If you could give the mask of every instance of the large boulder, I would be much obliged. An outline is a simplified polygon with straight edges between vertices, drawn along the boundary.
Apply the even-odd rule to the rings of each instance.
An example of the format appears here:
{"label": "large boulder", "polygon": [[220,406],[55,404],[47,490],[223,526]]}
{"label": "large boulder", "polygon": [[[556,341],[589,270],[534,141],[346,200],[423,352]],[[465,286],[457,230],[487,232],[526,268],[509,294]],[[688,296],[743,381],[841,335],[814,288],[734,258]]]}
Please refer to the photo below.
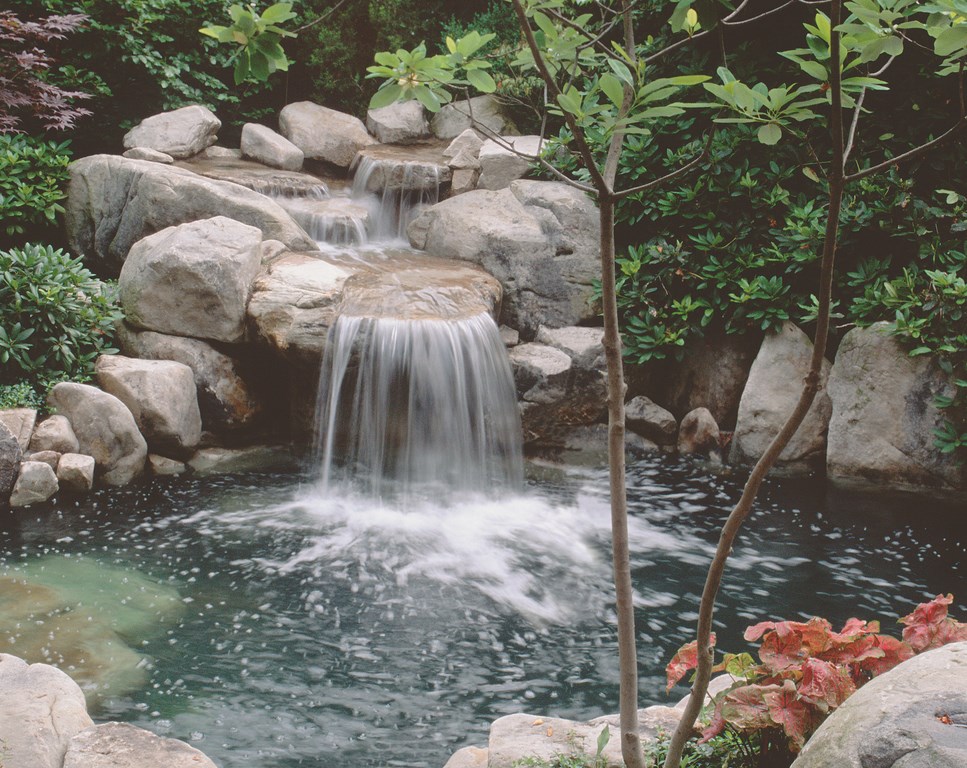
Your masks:
{"label": "large boulder", "polygon": [[335,319],[344,284],[353,273],[345,268],[305,254],[286,254],[276,260],[258,276],[248,308],[248,315],[258,337],[274,350],[286,357],[318,364],[321,360],[328,330]]}
{"label": "large boulder", "polygon": [[503,103],[493,93],[455,102],[446,105],[435,114],[431,121],[430,128],[434,136],[441,139],[453,139],[469,128],[479,128],[487,135],[509,135],[517,132],[507,113]]}
{"label": "large boulder", "polygon": [[166,154],[174,158],[187,158],[199,153],[217,141],[217,132],[221,126],[220,120],[206,107],[198,105],[192,105],[171,111],[162,113],[146,118],[124,136],[123,142],[125,149],[145,148]]}
{"label": "large boulder", "polygon": [[121,301],[128,322],[137,327],[164,333],[229,342],[241,341],[245,333],[245,314],[253,283],[261,265],[261,233],[257,228],[220,216],[165,229],[141,240],[133,246],[122,268],[119,281]]}
{"label": "large boulder", "polygon": [[367,112],[366,125],[368,130],[381,144],[409,144],[423,139],[429,136],[429,127],[422,104],[417,100],[399,102]]}
{"label": "large boulder", "polygon": [[147,453],[147,446],[129,409],[117,398],[92,386],[68,382],[54,385],[48,397],[48,405],[58,413],[67,417],[78,440],[81,452],[95,459],[100,481],[107,485],[118,486],[127,484],[143,472]]}
{"label": "large boulder", "polygon": [[240,146],[242,156],[249,158],[268,166],[290,171],[297,171],[301,169],[304,161],[304,152],[287,139],[266,126],[254,123],[248,123],[243,126],[241,135]]}
{"label": "large boulder", "polygon": [[[805,333],[788,320],[778,332],[767,334],[753,363],[740,401],[730,457],[732,463],[754,463],[764,452],[792,412],[800,397],[804,379],[809,367],[813,349],[812,343]],[[777,460],[776,467],[788,474],[800,474],[822,467],[825,461],[826,433],[832,408],[829,396],[825,390],[830,364],[824,359],[820,377],[820,389],[799,428]]]}
{"label": "large boulder", "polygon": [[958,642],[918,655],[870,681],[845,701],[815,732],[793,764],[793,768],[961,768],[967,764],[967,642]]}
{"label": "large boulder", "polygon": [[224,351],[202,340],[147,331],[139,332],[126,325],[120,326],[119,341],[122,352],[129,356],[149,360],[171,360],[190,367],[193,375],[203,428],[218,433],[239,431],[256,423],[263,410],[263,406],[256,393],[252,375],[243,361],[233,354],[232,350]]}
{"label": "large boulder", "polygon": [[18,476],[23,453],[18,440],[4,423],[0,421],[0,509],[6,504]]}
{"label": "large boulder", "polygon": [[70,740],[77,734],[93,724],[86,708],[84,696],[79,686],[61,670],[46,664],[29,664],[18,657],[0,653],[0,743],[2,747],[2,763],[5,768],[61,768]]}
{"label": "large boulder", "polygon": [[110,155],[93,155],[71,163],[66,219],[70,248],[105,276],[117,276],[131,247],[141,239],[168,227],[218,216],[224,216],[260,229],[266,239],[280,240],[293,250],[315,250],[315,244],[282,207],[264,195],[236,184],[204,177],[185,169]]}
{"label": "large boulder", "polygon": [[188,366],[172,361],[140,360],[117,355],[101,355],[96,362],[96,375],[101,388],[121,400],[131,412],[150,449],[166,455],[186,456],[197,446],[201,437],[202,425],[193,373]]}
{"label": "large boulder", "polygon": [[20,471],[10,497],[10,507],[17,508],[46,501],[58,492],[58,481],[54,470],[47,462],[36,460],[27,460],[20,463]]}
{"label": "large boulder", "polygon": [[216,764],[202,752],[180,740],[160,736],[127,723],[109,722],[88,728],[70,738],[62,768],[216,768]]}
{"label": "large boulder", "polygon": [[942,426],[945,415],[933,405],[936,396],[953,396],[954,384],[928,355],[911,358],[895,337],[888,335],[888,323],[877,323],[870,327],[852,329],[842,340],[829,379],[829,395],[833,403],[827,441],[827,473],[832,480],[842,483],[867,483],[882,486],[925,486],[943,489],[962,489],[967,481],[967,467],[958,465],[954,454],[943,454],[934,445],[934,431]]}
{"label": "large boulder", "polygon": [[37,410],[30,408],[0,409],[0,424],[4,425],[16,439],[22,451],[27,453],[29,445],[37,420]]}
{"label": "large boulder", "polygon": [[286,105],[279,114],[279,123],[282,134],[303,152],[306,159],[316,160],[346,169],[350,167],[358,151],[377,142],[367,131],[365,125],[356,117],[307,101],[302,101]]}
{"label": "large boulder", "polygon": [[466,260],[478,264],[499,280],[505,293],[500,321],[519,330],[524,338],[533,339],[541,325],[552,327],[572,326],[596,317],[595,309],[590,305],[594,280],[599,277],[599,226],[598,213],[592,201],[579,191],[559,182],[516,181],[507,189],[496,191],[477,190],[451,198],[429,208],[410,224],[407,231],[412,246],[438,256]]}
{"label": "large boulder", "polygon": [[479,151],[476,158],[480,169],[480,174],[477,186],[481,189],[499,190],[507,187],[514,181],[526,175],[542,150],[543,142],[542,136],[505,137],[502,141],[490,140],[485,141]]}

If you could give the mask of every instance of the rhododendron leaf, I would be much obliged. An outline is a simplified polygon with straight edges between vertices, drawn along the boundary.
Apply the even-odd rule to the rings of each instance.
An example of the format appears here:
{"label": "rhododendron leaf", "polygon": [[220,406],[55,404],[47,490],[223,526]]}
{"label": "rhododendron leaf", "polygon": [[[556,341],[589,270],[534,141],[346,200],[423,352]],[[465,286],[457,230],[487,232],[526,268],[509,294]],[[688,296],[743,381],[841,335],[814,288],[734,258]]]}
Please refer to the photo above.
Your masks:
{"label": "rhododendron leaf", "polygon": [[811,709],[806,703],[798,698],[794,684],[790,681],[786,681],[781,690],[770,691],[763,693],[763,698],[767,707],[768,714],[772,721],[781,725],[790,743],[790,749],[794,752],[798,752],[802,747],[806,739],[818,724],[820,718],[816,716],[815,710]]}
{"label": "rhododendron leaf", "polygon": [[824,714],[841,705],[844,700],[856,690],[856,686],[845,669],[823,660],[812,658],[807,660],[803,666],[803,677],[798,689],[799,697],[814,705]]}
{"label": "rhododendron leaf", "polygon": [[[697,641],[691,641],[680,648],[666,667],[666,676],[667,682],[666,691],[670,691],[672,687],[681,680],[687,672],[697,666]],[[716,641],[715,633],[711,633],[710,643],[714,649]]]}

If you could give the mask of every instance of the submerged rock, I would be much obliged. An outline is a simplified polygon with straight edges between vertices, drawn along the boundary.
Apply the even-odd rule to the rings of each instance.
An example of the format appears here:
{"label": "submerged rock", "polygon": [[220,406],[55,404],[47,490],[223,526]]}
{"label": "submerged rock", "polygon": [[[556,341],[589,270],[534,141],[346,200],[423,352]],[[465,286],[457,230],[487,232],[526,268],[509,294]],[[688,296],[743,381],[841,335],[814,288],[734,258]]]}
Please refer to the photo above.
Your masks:
{"label": "submerged rock", "polygon": [[258,471],[268,471],[276,469],[289,468],[295,466],[295,458],[290,450],[284,446],[251,446],[237,449],[219,448],[203,448],[196,453],[187,464],[198,476]]}
{"label": "submerged rock", "polygon": [[145,148],[169,155],[173,158],[183,158],[195,155],[215,143],[222,122],[209,109],[200,105],[192,105],[175,110],[154,115],[143,120],[124,136],[123,142],[126,149]]}
{"label": "submerged rock", "polygon": [[52,666],[40,663],[32,664],[9,654],[0,654],[0,743],[3,747],[2,763],[9,768],[61,768],[70,741],[75,735],[94,724],[87,712],[83,694],[77,684],[63,672]]}

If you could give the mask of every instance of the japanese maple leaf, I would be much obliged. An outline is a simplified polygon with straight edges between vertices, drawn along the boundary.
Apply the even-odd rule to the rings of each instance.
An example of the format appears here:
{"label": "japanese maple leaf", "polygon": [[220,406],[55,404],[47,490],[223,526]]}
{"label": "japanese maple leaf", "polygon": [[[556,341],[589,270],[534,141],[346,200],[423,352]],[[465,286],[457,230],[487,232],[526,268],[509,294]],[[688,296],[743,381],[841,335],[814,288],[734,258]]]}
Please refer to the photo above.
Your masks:
{"label": "japanese maple leaf", "polygon": [[[681,647],[666,667],[666,678],[667,682],[666,691],[670,691],[672,687],[682,679],[686,673],[697,666],[697,640],[688,643]],[[714,648],[716,641],[716,633],[711,633],[710,644]]]}

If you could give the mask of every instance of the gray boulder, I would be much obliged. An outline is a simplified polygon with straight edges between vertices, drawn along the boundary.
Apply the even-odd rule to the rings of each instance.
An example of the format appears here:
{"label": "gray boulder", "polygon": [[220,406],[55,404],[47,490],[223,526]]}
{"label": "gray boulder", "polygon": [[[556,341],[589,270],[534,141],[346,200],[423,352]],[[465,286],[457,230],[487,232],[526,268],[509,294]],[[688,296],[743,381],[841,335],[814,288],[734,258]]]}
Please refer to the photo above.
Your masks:
{"label": "gray boulder", "polygon": [[289,104],[282,109],[279,116],[280,129],[283,135],[303,152],[306,159],[318,160],[348,170],[357,152],[366,147],[378,143],[368,133],[364,124],[356,117],[309,102],[304,101]]}
{"label": "gray boulder", "polygon": [[193,373],[188,366],[173,361],[141,360],[115,355],[101,355],[96,362],[96,375],[101,388],[121,400],[131,412],[150,449],[177,456],[186,455],[193,451],[201,439],[202,425]]}
{"label": "gray boulder", "polygon": [[51,451],[56,451],[60,453],[72,453],[78,451],[78,442],[68,421],[65,417],[56,414],[49,417],[36,426],[30,441],[29,448],[30,452]]}
{"label": "gray boulder", "polygon": [[474,130],[468,128],[451,141],[447,148],[443,151],[443,156],[448,159],[448,164],[451,168],[470,169],[479,169],[480,165],[478,160],[479,154],[484,142]]}
{"label": "gray boulder", "polygon": [[538,136],[521,136],[517,137],[504,137],[503,141],[512,146],[506,147],[501,143],[494,140],[485,141],[479,151],[476,159],[480,169],[480,176],[477,186],[481,189],[499,190],[509,186],[514,181],[526,175],[540,153],[543,145],[542,138]]}
{"label": "gray boulder", "polygon": [[644,396],[637,396],[627,403],[625,413],[628,428],[660,445],[675,445],[678,433],[678,424],[671,412],[663,408]]}
{"label": "gray boulder", "polygon": [[484,748],[469,746],[457,750],[445,763],[444,768],[488,768],[488,750]]}
{"label": "gray boulder", "polygon": [[697,408],[685,415],[680,424],[677,445],[679,452],[683,454],[699,454],[709,456],[717,456],[720,451],[720,435],[718,426],[710,411],[706,408]]}
{"label": "gray boulder", "polygon": [[86,729],[71,738],[64,759],[63,768],[217,768],[216,764],[202,752],[180,740],[158,736],[148,731],[126,723],[110,722],[97,725]]}
{"label": "gray boulder", "polygon": [[124,136],[123,143],[126,150],[138,147],[151,149],[167,154],[174,158],[187,158],[199,153],[215,143],[221,123],[215,115],[204,106],[192,105],[186,107],[148,117]]}
{"label": "gray boulder", "polygon": [[260,446],[256,445],[238,449],[220,448],[205,448],[198,450],[188,463],[189,467],[200,476],[258,471],[268,471],[273,469],[292,468],[297,464],[295,458],[287,446]]}
{"label": "gray boulder", "polygon": [[435,114],[430,123],[430,129],[434,136],[441,139],[453,139],[468,129],[479,128],[486,134],[507,135],[516,133],[516,129],[506,113],[503,103],[493,93],[455,102],[446,105]]}
{"label": "gray boulder", "polygon": [[93,155],[71,163],[66,219],[71,250],[104,276],[117,276],[131,247],[141,239],[168,227],[218,216],[224,216],[260,229],[266,239],[280,240],[294,250],[315,250],[315,243],[277,203],[263,195],[234,183],[206,178],[185,169],[110,155]]}
{"label": "gray boulder", "polygon": [[52,470],[56,470],[58,464],[62,454],[56,451],[48,450],[30,453],[25,456],[25,461],[40,462],[48,464]]}
{"label": "gray boulder", "polygon": [[520,330],[524,338],[533,339],[541,325],[552,327],[572,326],[596,317],[595,309],[590,305],[594,280],[599,277],[599,222],[596,207],[584,194],[562,183],[533,181],[515,181],[508,189],[497,191],[478,190],[453,197],[429,208],[411,223],[407,231],[412,245],[433,255],[470,261],[481,266],[500,281],[505,292],[500,322]]}
{"label": "gray boulder", "polygon": [[171,155],[152,149],[145,147],[136,147],[123,152],[122,156],[129,159],[142,160],[160,163],[168,165],[173,163],[174,159]]}
{"label": "gray boulder", "polygon": [[870,681],[845,701],[815,732],[793,764],[793,768],[961,768],[967,764],[967,642],[959,642],[920,654]]}
{"label": "gray boulder", "polygon": [[61,491],[78,495],[84,494],[92,489],[95,469],[95,460],[90,456],[73,453],[65,453],[60,458],[56,470],[56,475]]}
{"label": "gray boulder", "polygon": [[249,158],[268,166],[285,170],[296,171],[301,170],[304,159],[304,154],[302,150],[283,136],[263,125],[252,123],[246,123],[242,129],[240,147],[242,156]]}
{"label": "gray boulder", "polygon": [[381,144],[409,144],[423,139],[429,136],[429,127],[422,104],[417,100],[399,102],[367,112],[366,119],[366,128]]}
{"label": "gray boulder", "polygon": [[20,471],[10,497],[10,507],[17,508],[46,501],[56,494],[58,490],[58,482],[55,472],[48,463],[41,461],[27,460],[20,463]]}
{"label": "gray boulder", "polygon": [[148,465],[153,476],[172,476],[182,474],[187,471],[187,465],[183,462],[173,459],[155,454],[149,454],[148,459]]}
{"label": "gray boulder", "polygon": [[65,382],[55,385],[48,397],[48,406],[67,417],[78,440],[81,453],[91,456],[95,459],[100,481],[107,485],[118,486],[126,484],[143,473],[148,446],[139,431],[130,410],[117,398],[89,385]]}
{"label": "gray boulder", "polygon": [[842,340],[828,381],[832,408],[827,441],[827,474],[838,483],[866,483],[881,486],[925,486],[949,490],[963,488],[967,479],[967,468],[958,465],[953,454],[941,454],[934,445],[934,430],[941,427],[944,415],[932,403],[937,395],[953,395],[954,384],[928,356],[911,358],[897,340],[886,333],[889,324],[877,323],[870,327],[852,329]]}
{"label": "gray boulder", "polygon": [[549,328],[545,326],[541,326],[538,331],[536,341],[560,350],[566,353],[578,367],[586,370],[595,369],[604,370],[606,366],[605,355],[603,343],[603,329],[599,327],[593,327],[573,326],[561,328]]}
{"label": "gray boulder", "polygon": [[0,421],[0,507],[5,506],[19,474],[20,466],[23,454],[18,440],[4,423]]}
{"label": "gray boulder", "polygon": [[75,735],[93,724],[87,712],[84,696],[79,686],[61,670],[46,664],[29,664],[21,659],[7,654],[0,654],[0,742],[3,746],[3,765],[7,768],[61,768],[69,742]]}
{"label": "gray boulder", "polygon": [[119,283],[121,300],[128,322],[137,327],[164,333],[236,343],[244,337],[246,307],[261,264],[261,233],[257,228],[220,216],[165,229],[138,241],[131,250],[120,273]]}
{"label": "gray boulder", "polygon": [[[795,324],[786,321],[779,332],[766,335],[751,369],[740,401],[730,457],[732,463],[754,463],[765,451],[798,402],[813,350],[812,342]],[[824,359],[820,379],[820,390],[799,429],[779,456],[776,468],[788,474],[802,474],[823,466],[825,459],[826,433],[832,408],[829,396],[825,390],[830,364]]]}
{"label": "gray boulder", "polygon": [[122,350],[127,356],[150,360],[171,360],[188,366],[193,374],[198,404],[204,429],[217,433],[238,431],[255,425],[263,411],[263,406],[257,395],[241,360],[231,354],[217,349],[207,342],[197,339],[169,335],[148,331],[138,332],[123,324],[119,330],[119,342]]}
{"label": "gray boulder", "polygon": [[21,451],[25,452],[29,451],[29,443],[35,427],[37,418],[37,410],[30,408],[17,408],[13,409],[0,410],[0,424],[4,425],[18,441]]}

